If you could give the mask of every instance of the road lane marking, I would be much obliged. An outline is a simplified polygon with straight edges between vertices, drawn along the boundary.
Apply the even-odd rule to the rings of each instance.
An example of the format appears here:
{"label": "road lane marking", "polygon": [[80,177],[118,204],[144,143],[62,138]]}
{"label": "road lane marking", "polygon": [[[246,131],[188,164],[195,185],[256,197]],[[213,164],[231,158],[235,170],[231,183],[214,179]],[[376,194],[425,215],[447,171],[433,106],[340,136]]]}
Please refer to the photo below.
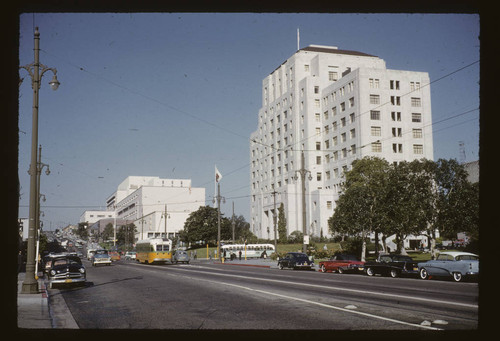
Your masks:
{"label": "road lane marking", "polygon": [[[396,294],[382,293],[370,291],[354,289],[334,287],[329,286],[305,283],[292,282],[280,280],[260,278],[239,275],[219,273],[207,271],[207,273],[218,276],[222,276],[263,281],[279,283],[290,284],[301,286],[320,288],[332,290],[343,291],[350,292],[358,294],[362,294],[382,296],[400,299],[404,299],[435,303],[459,306],[477,309],[479,305],[463,303],[439,300],[432,299],[420,297],[407,296]],[[157,267],[160,269],[171,270],[192,271],[192,270],[176,268],[165,268]]]}
{"label": "road lane marking", "polygon": [[222,282],[205,279],[197,279],[204,281],[220,285],[220,284],[259,293],[297,301],[305,303],[319,306],[330,309],[363,316],[403,325],[432,330],[442,330],[444,329],[429,326],[425,325],[416,324],[394,319],[372,314],[339,307],[296,297],[280,294],[258,289],[248,287],[231,283]]}

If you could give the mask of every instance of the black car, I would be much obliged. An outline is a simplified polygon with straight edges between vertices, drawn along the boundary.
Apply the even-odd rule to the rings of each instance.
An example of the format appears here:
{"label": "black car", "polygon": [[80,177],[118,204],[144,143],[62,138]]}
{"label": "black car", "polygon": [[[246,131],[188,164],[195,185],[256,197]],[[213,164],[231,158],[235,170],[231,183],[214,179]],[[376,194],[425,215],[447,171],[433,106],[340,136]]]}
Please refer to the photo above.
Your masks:
{"label": "black car", "polygon": [[376,261],[365,262],[364,266],[365,272],[368,276],[372,276],[378,274],[386,276],[390,276],[394,278],[403,275],[416,276],[418,273],[418,265],[411,257],[402,255],[394,254],[381,254]]}
{"label": "black car", "polygon": [[288,252],[285,257],[279,259],[278,264],[279,269],[289,268],[296,269],[315,270],[314,264],[305,253],[297,252]]}
{"label": "black car", "polygon": [[54,284],[76,284],[74,283],[83,284],[86,282],[86,270],[81,261],[79,257],[75,256],[67,255],[63,255],[52,258],[51,263],[51,267],[47,274],[49,282],[49,287],[52,288]]}

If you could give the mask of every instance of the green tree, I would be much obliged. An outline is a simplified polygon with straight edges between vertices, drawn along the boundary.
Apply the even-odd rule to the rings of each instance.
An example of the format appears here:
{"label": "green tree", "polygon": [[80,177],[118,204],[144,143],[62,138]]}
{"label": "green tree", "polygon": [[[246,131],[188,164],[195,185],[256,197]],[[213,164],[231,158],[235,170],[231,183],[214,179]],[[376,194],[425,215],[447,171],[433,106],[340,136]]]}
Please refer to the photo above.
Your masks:
{"label": "green tree", "polygon": [[78,227],[75,233],[81,238],[85,240],[87,240],[88,236],[88,222],[78,223]]}
{"label": "green tree", "polygon": [[126,250],[130,250],[135,238],[135,234],[137,230],[136,226],[133,223],[129,224],[123,225],[119,227],[116,235],[117,239],[117,244],[119,245],[123,245]]}
{"label": "green tree", "polygon": [[385,159],[374,157],[365,157],[365,158],[353,161],[351,171],[345,172],[345,182],[343,188],[343,192],[338,201],[334,214],[329,220],[328,225],[331,233],[337,233],[355,235],[360,235],[362,242],[362,251],[361,258],[364,259],[366,247],[366,236],[371,232],[375,232],[376,238],[376,249],[378,252],[378,237],[379,233],[387,233],[386,227],[385,202],[387,184],[390,166]]}
{"label": "green tree", "polygon": [[278,209],[278,230],[279,242],[284,244],[287,240],[287,223],[284,210],[284,205],[285,204],[281,203],[279,208]]}
{"label": "green tree", "polygon": [[[196,211],[192,212],[186,220],[183,230],[179,231],[180,240],[186,243],[193,243],[201,241],[204,244],[208,243],[216,246],[218,234],[218,210],[209,206],[202,206]],[[221,240],[232,240],[232,234],[231,221],[225,217],[224,218],[221,212]]]}
{"label": "green tree", "polygon": [[387,189],[386,205],[387,222],[389,230],[396,235],[397,252],[402,254],[406,254],[403,243],[404,239],[411,234],[419,234],[427,229],[428,217],[428,212],[432,209],[429,198],[432,198],[432,178],[425,170],[425,162],[417,160],[411,162],[403,161],[397,164],[391,166],[389,174],[391,180],[388,184]]}
{"label": "green tree", "polygon": [[442,237],[454,239],[458,232],[467,232],[472,239],[477,241],[479,237],[479,183],[473,184],[467,180],[467,173],[463,165],[452,159],[448,160],[440,159],[436,162],[428,163],[427,170],[433,178],[431,204],[432,206],[428,213],[428,225],[426,233],[431,242],[430,245],[433,259],[436,255],[435,243],[437,230]]}
{"label": "green tree", "polygon": [[101,236],[102,236],[103,240],[105,241],[114,237],[114,228],[112,223],[108,223],[105,227],[103,232]]}

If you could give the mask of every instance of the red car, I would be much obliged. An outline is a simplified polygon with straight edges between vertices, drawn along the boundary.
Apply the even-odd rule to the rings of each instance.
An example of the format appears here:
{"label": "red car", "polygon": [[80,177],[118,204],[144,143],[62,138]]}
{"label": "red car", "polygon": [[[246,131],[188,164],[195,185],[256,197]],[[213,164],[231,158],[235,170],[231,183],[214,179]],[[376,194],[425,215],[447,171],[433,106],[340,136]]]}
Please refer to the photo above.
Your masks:
{"label": "red car", "polygon": [[355,273],[364,271],[364,262],[360,261],[356,256],[348,254],[337,254],[329,260],[319,262],[319,268],[321,272],[336,272],[340,273],[353,272]]}

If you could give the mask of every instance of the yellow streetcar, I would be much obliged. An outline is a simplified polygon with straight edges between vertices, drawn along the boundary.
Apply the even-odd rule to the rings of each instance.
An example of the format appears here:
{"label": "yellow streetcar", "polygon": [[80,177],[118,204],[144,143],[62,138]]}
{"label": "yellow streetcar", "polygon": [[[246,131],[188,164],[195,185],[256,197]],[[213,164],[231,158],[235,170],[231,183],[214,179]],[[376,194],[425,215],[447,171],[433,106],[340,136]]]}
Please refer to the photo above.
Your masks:
{"label": "yellow streetcar", "polygon": [[156,238],[152,239],[147,239],[141,240],[136,243],[136,260],[141,263],[147,264],[160,263],[164,263],[172,260],[172,241],[168,239]]}

